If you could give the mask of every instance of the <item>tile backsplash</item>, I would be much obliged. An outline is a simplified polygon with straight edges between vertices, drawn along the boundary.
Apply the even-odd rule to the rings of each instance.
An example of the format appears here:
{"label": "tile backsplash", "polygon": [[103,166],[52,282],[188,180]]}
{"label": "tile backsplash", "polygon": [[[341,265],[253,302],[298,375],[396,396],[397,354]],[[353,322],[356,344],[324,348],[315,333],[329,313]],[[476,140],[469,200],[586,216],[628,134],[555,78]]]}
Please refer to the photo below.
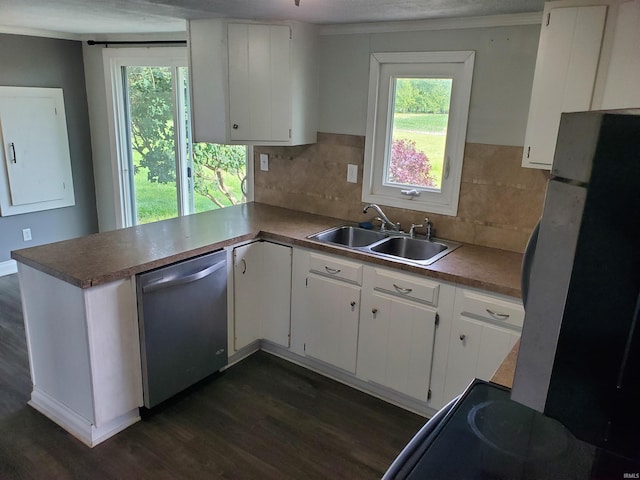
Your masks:
{"label": "tile backsplash", "polygon": [[[521,168],[522,147],[467,143],[465,151],[458,215],[454,217],[383,206],[384,211],[391,220],[401,222],[405,230],[413,223],[420,224],[426,215],[432,221],[435,235],[442,238],[519,252],[523,251],[530,233],[541,214],[548,175],[545,171]],[[317,144],[292,147],[254,147],[255,190],[254,201],[352,221],[370,220],[374,215],[361,213],[365,205],[361,200],[362,176],[364,157],[364,136],[318,133]],[[348,164],[358,164],[358,183],[347,183],[346,178]],[[259,153],[269,154],[269,171],[260,171]]]}

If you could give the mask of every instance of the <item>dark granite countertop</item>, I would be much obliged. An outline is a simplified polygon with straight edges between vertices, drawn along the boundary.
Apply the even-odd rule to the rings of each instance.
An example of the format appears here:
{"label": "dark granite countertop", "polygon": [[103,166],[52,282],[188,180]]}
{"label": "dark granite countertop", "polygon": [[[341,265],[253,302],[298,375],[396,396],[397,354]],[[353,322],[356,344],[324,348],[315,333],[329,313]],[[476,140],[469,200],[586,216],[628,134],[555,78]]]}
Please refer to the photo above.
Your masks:
{"label": "dark granite countertop", "polygon": [[13,259],[79,287],[87,288],[119,279],[256,238],[261,238],[345,256],[462,285],[486,290],[520,298],[520,274],[521,254],[497,249],[466,244],[429,266],[422,266],[385,259],[362,252],[316,242],[306,239],[309,235],[347,221],[256,203],[250,203],[177,218],[14,251],[10,254]]}

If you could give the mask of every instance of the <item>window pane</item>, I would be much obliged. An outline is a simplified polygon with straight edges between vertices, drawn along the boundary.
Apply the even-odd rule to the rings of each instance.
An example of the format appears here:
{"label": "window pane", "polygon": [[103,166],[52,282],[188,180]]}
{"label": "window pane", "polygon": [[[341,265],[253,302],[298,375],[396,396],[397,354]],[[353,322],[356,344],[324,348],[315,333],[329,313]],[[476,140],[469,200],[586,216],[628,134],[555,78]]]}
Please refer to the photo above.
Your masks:
{"label": "window pane", "polygon": [[247,202],[242,189],[242,183],[246,177],[247,147],[243,145],[227,145],[204,143],[194,143],[193,148],[193,171],[195,212],[200,212]]}
{"label": "window pane", "polygon": [[173,117],[172,82],[172,69],[168,67],[143,67],[134,66],[125,68],[129,109],[129,125],[132,167],[134,171],[135,213],[136,223],[141,224],[178,216],[175,163],[175,149]]}
{"label": "window pane", "polygon": [[424,188],[435,191],[441,190],[449,110],[451,101],[452,78],[396,78],[393,93],[393,116],[390,130],[391,134],[386,165],[385,184],[390,185]]}

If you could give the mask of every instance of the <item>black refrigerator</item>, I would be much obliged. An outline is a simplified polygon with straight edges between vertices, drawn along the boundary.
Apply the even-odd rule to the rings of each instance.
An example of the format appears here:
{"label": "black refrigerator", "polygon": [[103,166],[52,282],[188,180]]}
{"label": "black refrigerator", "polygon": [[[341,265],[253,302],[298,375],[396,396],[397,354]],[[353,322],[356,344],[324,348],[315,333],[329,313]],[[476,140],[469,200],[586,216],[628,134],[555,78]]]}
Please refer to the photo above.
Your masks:
{"label": "black refrigerator", "polygon": [[530,244],[536,247],[528,252],[530,269],[524,271],[525,320],[512,390],[476,379],[461,396],[438,412],[414,437],[389,468],[382,479],[475,479],[508,480],[640,478],[640,335],[638,331],[640,292],[640,110],[563,113],[542,219]]}
{"label": "black refrigerator", "polygon": [[563,423],[575,435],[586,442],[640,460],[640,336],[638,322],[640,294],[640,109],[562,114],[556,150],[530,273],[524,325],[511,398]]}

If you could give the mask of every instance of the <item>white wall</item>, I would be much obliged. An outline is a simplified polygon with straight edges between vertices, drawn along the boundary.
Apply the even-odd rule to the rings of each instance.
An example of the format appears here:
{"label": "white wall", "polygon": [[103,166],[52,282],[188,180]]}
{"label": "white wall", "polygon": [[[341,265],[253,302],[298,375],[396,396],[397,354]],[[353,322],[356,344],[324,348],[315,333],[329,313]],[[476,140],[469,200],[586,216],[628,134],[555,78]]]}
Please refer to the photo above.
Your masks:
{"label": "white wall", "polygon": [[[0,217],[0,273],[11,273],[10,251],[95,233],[97,226],[92,167],[92,157],[82,61],[81,43],[75,41],[9,34],[0,34],[0,85],[13,86],[63,88],[75,198],[75,206],[9,216]],[[23,242],[22,231],[25,227],[31,229],[32,241]]]}
{"label": "white wall", "polygon": [[374,52],[472,50],[476,53],[467,138],[468,142],[476,143],[523,146],[540,30],[540,25],[525,25],[500,27],[382,33],[339,34],[320,36],[320,108],[319,131],[358,135],[364,135],[366,128],[369,64],[370,54]]}

